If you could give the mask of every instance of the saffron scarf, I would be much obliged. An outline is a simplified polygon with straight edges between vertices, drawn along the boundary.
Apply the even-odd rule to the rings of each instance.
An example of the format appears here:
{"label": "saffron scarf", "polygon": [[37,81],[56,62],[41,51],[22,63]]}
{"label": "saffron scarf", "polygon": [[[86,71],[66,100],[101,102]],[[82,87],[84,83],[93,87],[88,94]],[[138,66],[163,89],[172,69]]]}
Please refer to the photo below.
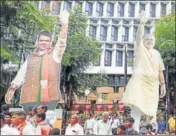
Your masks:
{"label": "saffron scarf", "polygon": [[[49,69],[49,59],[50,55],[49,54],[52,50],[51,48],[48,52],[47,50],[47,53],[43,55],[40,63],[40,68],[39,75],[40,85],[38,91],[37,101],[44,102],[42,103],[49,102],[50,102],[49,94],[48,89]],[[38,56],[40,56],[39,54]]]}
{"label": "saffron scarf", "polygon": [[18,126],[17,128],[20,133],[20,135],[23,135],[23,130],[26,125],[25,121],[24,123]]}

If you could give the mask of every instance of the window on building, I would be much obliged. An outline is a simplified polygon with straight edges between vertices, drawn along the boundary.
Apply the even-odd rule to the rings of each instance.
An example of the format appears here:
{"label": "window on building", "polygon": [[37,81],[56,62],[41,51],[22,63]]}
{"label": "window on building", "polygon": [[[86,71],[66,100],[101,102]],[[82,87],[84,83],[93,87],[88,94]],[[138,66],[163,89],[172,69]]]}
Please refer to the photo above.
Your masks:
{"label": "window on building", "polygon": [[123,64],[123,51],[119,50],[116,50],[116,66],[122,66]]}
{"label": "window on building", "polygon": [[106,93],[102,93],[102,99],[107,100],[108,98],[108,94]]}
{"label": "window on building", "polygon": [[128,41],[129,35],[129,27],[124,26],[123,29],[122,41]]}
{"label": "window on building", "polygon": [[32,0],[30,4],[36,8],[39,8],[39,2],[33,1]]}
{"label": "window on building", "polygon": [[112,42],[113,41],[117,41],[118,39],[118,27],[114,26],[112,26],[111,35]]}
{"label": "window on building", "polygon": [[124,45],[117,44],[116,47],[116,48],[120,48],[123,49]]}
{"label": "window on building", "polygon": [[149,25],[151,24],[151,20],[149,20],[144,24]]}
{"label": "window on building", "polygon": [[145,11],[145,4],[144,3],[140,3],[140,12],[143,11]]}
{"label": "window on building", "polygon": [[86,10],[85,8],[86,11],[85,12],[89,15],[87,16],[91,16],[93,11],[93,3],[89,2],[87,2],[86,5]]}
{"label": "window on building", "polygon": [[134,49],[134,45],[128,44],[128,49]]}
{"label": "window on building", "polygon": [[[115,78],[115,85],[119,85],[120,80],[119,76],[116,75]],[[118,91],[117,90],[117,92],[118,92]]]}
{"label": "window on building", "polygon": [[82,9],[82,2],[78,2],[80,1],[76,2],[76,6]]}
{"label": "window on building", "polygon": [[171,12],[174,13],[175,13],[176,3],[174,2],[172,2],[171,5]]}
{"label": "window on building", "polygon": [[101,26],[100,31],[100,40],[105,41],[107,40],[107,27],[105,26]]}
{"label": "window on building", "polygon": [[119,85],[121,86],[125,86],[125,80],[124,76],[120,76],[120,84]]}
{"label": "window on building", "polygon": [[103,16],[103,3],[97,2],[96,10],[97,16]]}
{"label": "window on building", "polygon": [[111,66],[112,62],[112,51],[107,49],[105,49],[105,60],[104,58],[105,63],[104,61],[105,66]]}
{"label": "window on building", "polygon": [[106,43],[105,48],[111,49],[112,47],[112,45],[111,44],[107,44]]}
{"label": "window on building", "polygon": [[133,39],[136,40],[137,32],[138,27],[134,26],[133,29]]}
{"label": "window on building", "polygon": [[116,93],[118,93],[118,89],[119,87],[115,85],[116,86],[108,86],[113,88],[113,92]]}
{"label": "window on building", "polygon": [[134,21],[135,26],[136,25],[140,23],[139,21],[135,20]]}
{"label": "window on building", "polygon": [[41,9],[50,8],[50,1],[41,1]]}
{"label": "window on building", "polygon": [[112,24],[116,24],[115,25],[119,24],[119,21],[115,20],[112,20]]}
{"label": "window on building", "polygon": [[114,92],[117,93],[119,92],[119,87],[126,85],[124,83],[124,76],[122,75],[108,75],[109,79],[108,77],[108,86],[113,88]]}
{"label": "window on building", "polygon": [[90,25],[89,30],[89,36],[93,38],[96,38],[96,26]]}
{"label": "window on building", "polygon": [[114,13],[114,4],[112,3],[108,3],[107,8],[107,16],[112,17]]}
{"label": "window on building", "polygon": [[51,10],[52,10],[52,15],[59,15],[60,14],[61,2],[59,1],[54,1],[54,3]]}
{"label": "window on building", "polygon": [[127,53],[127,66],[132,67],[130,66],[134,66],[133,65],[134,51],[132,50],[128,50]]}
{"label": "window on building", "polygon": [[150,3],[150,16],[152,17],[156,17],[156,5],[152,3]]}
{"label": "window on building", "polygon": [[144,34],[150,34],[150,27],[145,26],[145,29]]}
{"label": "window on building", "polygon": [[123,20],[123,24],[124,24],[128,25],[129,23],[129,21],[125,20]]}
{"label": "window on building", "polygon": [[108,21],[106,20],[101,20],[101,24],[108,24]]}
{"label": "window on building", "polygon": [[166,15],[166,4],[162,3],[161,4],[161,16]]}
{"label": "window on building", "polygon": [[122,3],[118,3],[118,16],[120,17],[124,17],[124,4]]}
{"label": "window on building", "polygon": [[114,75],[108,75],[108,79],[109,77],[108,82],[109,87],[110,86],[114,86],[115,84],[115,82]]}
{"label": "window on building", "polygon": [[97,21],[92,19],[90,19],[90,24],[97,24]]}
{"label": "window on building", "polygon": [[64,4],[64,10],[70,10],[72,5],[72,3],[67,1],[65,1]]}
{"label": "window on building", "polygon": [[131,3],[129,3],[129,17],[134,17],[135,15],[135,4]]}

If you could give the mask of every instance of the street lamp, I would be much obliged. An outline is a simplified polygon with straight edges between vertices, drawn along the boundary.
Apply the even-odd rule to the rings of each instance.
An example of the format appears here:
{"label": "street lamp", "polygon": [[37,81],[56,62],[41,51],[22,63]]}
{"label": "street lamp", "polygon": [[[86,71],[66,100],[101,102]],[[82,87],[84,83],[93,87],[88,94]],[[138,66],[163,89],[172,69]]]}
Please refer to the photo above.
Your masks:
{"label": "street lamp", "polygon": [[98,99],[98,103],[102,103],[103,101],[103,100],[100,96]]}
{"label": "street lamp", "polygon": [[112,101],[116,104],[117,103],[117,99],[115,99]]}
{"label": "street lamp", "polygon": [[86,89],[85,92],[85,96],[88,96],[90,94],[90,90],[88,89]]}

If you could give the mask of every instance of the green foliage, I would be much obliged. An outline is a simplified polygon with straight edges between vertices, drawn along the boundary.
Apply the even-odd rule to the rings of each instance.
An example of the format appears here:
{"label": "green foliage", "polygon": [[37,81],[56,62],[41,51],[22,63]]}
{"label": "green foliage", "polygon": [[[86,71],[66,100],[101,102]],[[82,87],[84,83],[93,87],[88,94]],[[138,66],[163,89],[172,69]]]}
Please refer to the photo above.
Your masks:
{"label": "green foliage", "polygon": [[14,53],[13,55],[13,51],[12,53],[9,49],[5,48],[0,48],[1,57],[2,55],[4,58],[5,59],[12,61],[15,63],[20,63],[20,61],[19,57],[17,57]]}
{"label": "green foliage", "polygon": [[176,39],[175,22],[175,14],[170,14],[163,17],[159,20],[156,23],[156,29],[155,33],[156,39],[156,46],[160,52],[164,61],[165,65],[168,66],[169,70],[169,76],[171,84],[173,84],[173,80],[174,82],[176,79],[176,71],[175,67],[176,57],[175,41]]}
{"label": "green foliage", "polygon": [[86,31],[87,24],[87,20],[84,16],[84,15],[79,8],[75,8],[74,10],[70,12],[69,25],[69,32],[68,36],[66,52],[65,52],[62,63],[65,71],[66,78],[67,84],[72,84],[72,88],[74,93],[78,95],[83,95],[85,89],[98,86],[102,86],[105,85],[107,79],[105,74],[96,74],[98,75],[85,74],[84,71],[90,66],[97,61],[97,59],[101,54],[101,44],[96,41],[94,41],[85,35]]}
{"label": "green foliage", "polygon": [[155,34],[157,38],[157,46],[161,48],[165,48],[174,49],[175,45],[175,14],[169,14],[169,15],[162,17],[158,22],[157,20],[156,26],[156,30]]}
{"label": "green foliage", "polygon": [[[58,22],[58,19],[57,18],[45,16],[45,12],[39,12],[37,8],[33,6],[29,3],[23,1],[22,3],[22,7],[19,12],[18,18],[21,19],[27,18],[26,19],[26,21],[30,21],[28,23],[39,26],[39,29],[43,29],[42,28],[46,30],[50,30],[49,31],[53,30],[54,25]],[[25,11],[27,12],[24,12]]]}
{"label": "green foliage", "polygon": [[89,117],[85,114],[81,114],[80,117],[81,120],[86,121],[88,118]]}
{"label": "green foliage", "polygon": [[[22,45],[23,46],[33,46],[34,44],[35,38],[38,31],[43,29],[47,30],[52,31],[55,25],[59,20],[58,18],[46,16],[44,11],[40,11],[39,12],[38,7],[33,6],[38,1],[33,2],[27,1],[8,1],[2,0],[1,3],[1,9],[2,13],[0,14],[2,22],[1,24],[2,32],[0,35],[1,41],[4,41],[1,45],[2,48],[4,48],[8,49],[9,47],[11,52],[7,53],[15,56],[13,57],[15,58],[19,57]],[[11,57],[4,56],[4,53],[0,55],[10,60]]]}
{"label": "green foliage", "polygon": [[87,24],[87,20],[81,12],[81,10],[76,8],[76,9],[71,12],[70,11],[69,26],[69,32],[68,36],[66,53],[64,54],[63,65],[69,65],[69,66],[77,64],[76,65],[84,66],[83,67],[83,69],[88,66],[94,61],[95,61],[98,56],[100,56],[101,51],[100,49],[101,45],[97,42],[96,41],[92,41],[90,38],[85,35],[86,31]]}

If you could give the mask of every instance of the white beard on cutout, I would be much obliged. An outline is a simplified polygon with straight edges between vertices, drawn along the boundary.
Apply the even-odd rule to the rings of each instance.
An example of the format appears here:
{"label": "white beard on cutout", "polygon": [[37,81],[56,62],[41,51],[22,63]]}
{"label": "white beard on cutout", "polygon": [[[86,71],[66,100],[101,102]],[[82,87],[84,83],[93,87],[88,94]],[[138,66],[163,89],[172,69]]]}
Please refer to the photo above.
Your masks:
{"label": "white beard on cutout", "polygon": [[155,45],[155,42],[153,41],[145,41],[143,42],[144,46],[148,49],[152,49]]}

